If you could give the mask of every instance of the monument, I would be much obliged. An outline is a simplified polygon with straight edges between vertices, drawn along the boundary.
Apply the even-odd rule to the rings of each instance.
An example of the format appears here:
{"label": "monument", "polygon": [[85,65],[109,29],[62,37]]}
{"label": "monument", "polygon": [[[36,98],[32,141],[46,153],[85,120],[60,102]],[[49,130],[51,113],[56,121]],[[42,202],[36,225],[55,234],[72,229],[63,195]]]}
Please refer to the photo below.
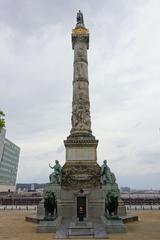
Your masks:
{"label": "monument", "polygon": [[[92,133],[91,124],[89,90],[88,69],[87,51],[89,48],[89,31],[84,24],[83,15],[80,10],[77,14],[77,21],[76,26],[72,31],[72,48],[74,51],[74,61],[73,68],[74,72],[73,77],[73,91],[72,112],[71,121],[72,125],[70,134],[64,142],[66,153],[66,161],[62,168],[57,159],[54,166],[49,165],[54,171],[49,177],[50,183],[47,184],[44,190],[44,199],[41,203],[38,209],[38,215],[42,217],[43,220],[51,220],[46,223],[46,221],[42,221],[38,226],[38,232],[52,231],[56,231],[57,235],[68,236],[76,236],[80,235],[93,236],[98,236],[98,235],[106,237],[106,232],[125,232],[125,228],[119,216],[126,214],[124,203],[120,199],[120,194],[114,173],[112,173],[105,159],[102,166],[100,167],[97,162],[97,151],[98,141]],[[50,202],[54,202],[54,208],[50,207]],[[64,226],[62,228],[60,224]]]}

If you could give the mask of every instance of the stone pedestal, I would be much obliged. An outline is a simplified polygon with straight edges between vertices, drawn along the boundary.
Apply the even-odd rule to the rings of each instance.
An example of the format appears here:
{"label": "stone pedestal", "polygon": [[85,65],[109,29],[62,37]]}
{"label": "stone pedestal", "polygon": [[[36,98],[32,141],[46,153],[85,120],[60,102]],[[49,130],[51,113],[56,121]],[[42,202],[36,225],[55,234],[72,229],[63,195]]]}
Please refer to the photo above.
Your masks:
{"label": "stone pedestal", "polygon": [[66,150],[66,162],[70,162],[75,161],[73,162],[79,161],[83,163],[84,162],[90,161],[94,164],[97,160],[97,151],[96,151],[98,143],[98,139],[97,141],[94,136],[90,133],[83,133],[83,132],[81,133],[72,134],[66,138],[68,139],[64,141],[65,146]]}
{"label": "stone pedestal", "polygon": [[58,201],[58,214],[64,217],[65,218],[72,217],[77,218],[78,216],[78,209],[77,198],[80,197],[84,197],[86,206],[85,207],[85,218],[97,218],[104,214],[104,203],[103,194],[101,189],[95,189],[93,190],[89,189],[85,189],[83,193],[80,192],[80,190],[64,190],[62,187],[61,192],[61,199],[57,199]]}
{"label": "stone pedestal", "polygon": [[44,218],[45,214],[44,203],[44,199],[42,199],[37,208],[37,216],[43,218]]}
{"label": "stone pedestal", "polygon": [[[44,190],[43,191],[43,196],[45,196],[46,191],[51,191],[55,193],[57,200],[61,198],[61,186],[58,184],[47,183],[45,186]],[[45,215],[44,202],[44,200],[43,198],[37,208],[37,216],[41,218],[43,217],[44,219]]]}
{"label": "stone pedestal", "polygon": [[127,214],[126,209],[126,205],[125,207],[124,203],[120,197],[118,200],[118,208],[117,215],[120,216],[126,216]]}
{"label": "stone pedestal", "polygon": [[103,193],[104,199],[108,191],[111,191],[109,190],[113,189],[117,192],[118,192],[119,197],[118,200],[118,204],[117,215],[120,216],[126,216],[127,214],[126,209],[126,205],[125,207],[124,203],[120,197],[120,192],[118,186],[119,185],[115,183],[114,185],[109,184],[105,185],[102,186]]}
{"label": "stone pedestal", "polygon": [[62,221],[62,217],[60,216],[58,217],[53,221],[43,221],[45,220],[40,221],[40,222],[37,226],[37,232],[40,233],[56,233],[56,232]]}
{"label": "stone pedestal", "polygon": [[124,225],[122,220],[120,219],[108,219],[104,216],[101,216],[101,220],[104,225],[106,229],[107,233],[125,233],[126,231],[126,227]]}

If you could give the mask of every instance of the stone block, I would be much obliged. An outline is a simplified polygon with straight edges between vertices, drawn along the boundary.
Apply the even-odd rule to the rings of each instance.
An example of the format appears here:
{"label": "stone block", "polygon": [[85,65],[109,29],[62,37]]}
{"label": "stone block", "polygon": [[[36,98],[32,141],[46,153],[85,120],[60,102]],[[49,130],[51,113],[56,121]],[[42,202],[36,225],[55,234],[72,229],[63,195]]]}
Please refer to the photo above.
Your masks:
{"label": "stone block", "polygon": [[66,161],[96,161],[97,159],[96,151],[96,147],[89,147],[83,146],[85,147],[80,146],[82,147],[66,147]]}
{"label": "stone block", "polygon": [[68,237],[74,237],[72,236],[76,237],[80,236],[82,237],[86,236],[90,237],[88,236],[93,237],[94,235],[94,228],[92,222],[84,221],[86,222],[80,222],[76,221],[78,222],[71,222],[68,228]]}
{"label": "stone block", "polygon": [[104,225],[106,229],[107,233],[125,233],[126,231],[126,227],[124,225],[123,221],[120,219],[107,219],[105,216],[101,216],[101,220]]}
{"label": "stone block", "polygon": [[60,225],[62,221],[62,216],[57,217],[54,221],[40,221],[40,222],[37,226],[37,232],[40,233],[56,233],[56,231]]}
{"label": "stone block", "polygon": [[45,215],[44,201],[44,199],[42,199],[37,208],[37,216],[39,216],[44,217]]}
{"label": "stone block", "polygon": [[125,206],[123,201],[119,198],[118,200],[118,204],[117,215],[120,216],[126,216],[127,212],[126,211],[126,206]]}

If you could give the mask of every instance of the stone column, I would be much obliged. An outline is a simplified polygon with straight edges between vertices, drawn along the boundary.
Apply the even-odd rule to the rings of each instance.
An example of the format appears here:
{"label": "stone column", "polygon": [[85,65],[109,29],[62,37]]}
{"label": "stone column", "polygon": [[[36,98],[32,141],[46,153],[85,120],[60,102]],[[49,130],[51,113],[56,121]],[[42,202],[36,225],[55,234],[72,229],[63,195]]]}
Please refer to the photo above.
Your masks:
{"label": "stone column", "polygon": [[73,91],[72,110],[72,114],[71,118],[72,126],[70,134],[64,142],[66,149],[66,161],[74,161],[76,164],[76,161],[89,161],[96,162],[97,158],[97,154],[96,150],[98,142],[92,134],[91,127],[90,107],[89,94],[88,68],[87,51],[89,48],[89,30],[84,26],[83,16],[80,11],[79,13],[81,16],[77,18],[77,22],[76,26],[72,31],[71,37],[72,39],[72,48],[74,51],[73,74]]}
{"label": "stone column", "polygon": [[87,29],[83,26],[80,27],[76,27],[76,28],[72,30],[72,47],[74,51],[74,65],[73,86],[73,92],[72,113],[72,118],[71,116],[72,125],[71,134],[90,133],[91,133],[91,126],[90,111],[89,92],[88,71],[87,50],[89,47],[89,34],[88,29]]}
{"label": "stone column", "polygon": [[85,27],[82,13],[79,11],[77,15],[77,22],[76,26],[72,31],[71,37],[72,43],[72,49],[74,50],[73,73],[73,89],[72,110],[72,114],[71,118],[72,126],[70,134],[64,142],[66,150],[66,162],[63,168],[62,186],[67,186],[72,185],[72,188],[79,188],[85,186],[100,186],[100,178],[99,176],[100,172],[100,168],[97,163],[97,148],[98,142],[92,134],[91,127],[90,107],[89,94],[88,67],[87,51],[89,48],[89,30]]}

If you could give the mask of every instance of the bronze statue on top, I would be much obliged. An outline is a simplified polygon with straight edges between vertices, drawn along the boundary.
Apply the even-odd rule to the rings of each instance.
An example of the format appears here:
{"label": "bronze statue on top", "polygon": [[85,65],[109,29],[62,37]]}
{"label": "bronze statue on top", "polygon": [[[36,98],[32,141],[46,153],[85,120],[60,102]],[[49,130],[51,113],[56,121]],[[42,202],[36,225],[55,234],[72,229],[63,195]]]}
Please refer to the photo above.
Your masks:
{"label": "bronze statue on top", "polygon": [[79,27],[84,27],[84,21],[82,12],[79,10],[79,12],[77,14],[77,22],[76,26]]}

